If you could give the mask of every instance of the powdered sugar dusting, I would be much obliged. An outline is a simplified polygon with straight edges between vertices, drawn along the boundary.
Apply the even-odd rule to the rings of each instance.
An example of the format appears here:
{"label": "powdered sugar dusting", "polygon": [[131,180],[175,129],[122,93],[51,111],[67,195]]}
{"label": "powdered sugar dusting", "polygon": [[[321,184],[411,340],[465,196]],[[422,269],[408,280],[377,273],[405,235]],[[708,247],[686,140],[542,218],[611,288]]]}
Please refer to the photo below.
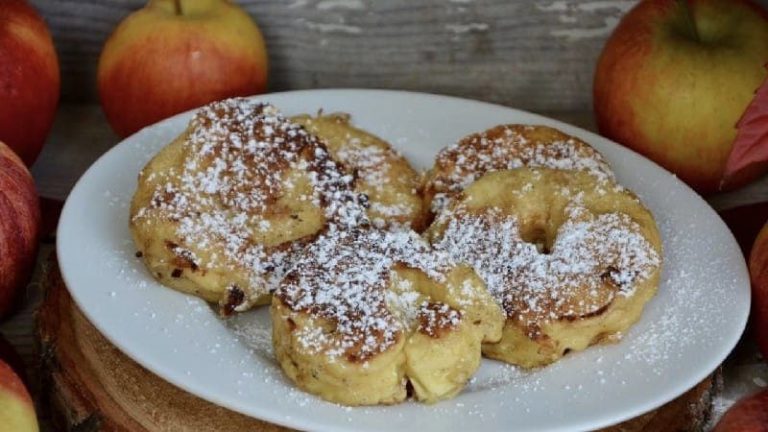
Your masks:
{"label": "powdered sugar dusting", "polygon": [[431,209],[436,214],[446,207],[451,196],[460,191],[487,172],[525,167],[540,167],[557,169],[586,171],[602,181],[614,179],[611,168],[599,153],[584,142],[551,129],[545,130],[553,135],[546,140],[538,139],[534,140],[529,137],[544,127],[536,126],[507,125],[495,127],[484,132],[468,136],[438,153],[431,177],[427,178],[426,190],[433,194]]}
{"label": "powdered sugar dusting", "polygon": [[359,139],[347,135],[347,145],[341,147],[337,153],[337,157],[342,163],[347,164],[355,168],[359,177],[363,179],[366,183],[378,190],[382,190],[388,182],[385,172],[387,171],[388,159],[389,156],[387,150],[374,146],[363,146]]}
{"label": "powdered sugar dusting", "polygon": [[[172,252],[192,263],[195,267],[239,269],[248,273],[248,286],[228,286],[243,291],[246,297],[233,310],[249,307],[249,302],[273,290],[289,266],[291,258],[301,245],[291,239],[277,245],[265,246],[260,240],[270,228],[270,217],[276,201],[285,195],[293,195],[296,200],[308,202],[322,209],[327,220],[342,226],[353,226],[366,219],[361,197],[352,191],[352,177],[340,170],[320,141],[286,119],[272,106],[245,99],[231,99],[211,104],[200,109],[190,123],[183,145],[183,165],[162,173],[154,173],[145,181],[158,181],[153,176],[162,176],[149,204],[139,209],[133,217],[134,222],[151,223],[154,217],[174,221],[177,226]],[[287,175],[295,172],[306,178],[311,185],[311,193],[301,193],[294,190],[296,176]],[[213,250],[203,262],[194,250]]]}
{"label": "powdered sugar dusting", "polygon": [[420,177],[411,167],[407,160],[387,142],[351,125],[349,115],[344,113],[314,116],[296,116],[292,120],[306,127],[308,132],[315,134],[326,142],[333,158],[355,177],[356,190],[369,198],[369,207],[368,216],[373,224],[380,228],[393,225],[410,226],[421,230],[423,201],[419,190],[420,184]]}
{"label": "powdered sugar dusting", "polygon": [[317,353],[322,352],[331,357],[346,356],[350,359],[362,361],[383,351],[396,343],[403,333],[416,329],[430,335],[438,329],[457,325],[461,317],[461,312],[439,303],[433,303],[415,290],[407,280],[399,279],[393,268],[399,265],[422,271],[433,280],[442,281],[450,263],[442,255],[432,253],[427,243],[412,230],[382,230],[366,228],[355,230],[337,230],[332,224],[328,231],[311,244],[297,261],[293,270],[287,275],[276,294],[291,310],[332,322],[335,329],[330,333],[319,326],[306,327],[298,337],[304,348]]}
{"label": "powdered sugar dusting", "polygon": [[[378,194],[385,193],[390,181],[388,173],[392,171],[392,157],[399,157],[398,153],[389,148],[383,148],[372,145],[363,145],[359,139],[348,136],[347,145],[340,147],[336,154],[337,159],[343,164],[353,168],[359,181],[362,181],[365,187]],[[370,203],[370,211],[379,217],[371,217],[373,223],[379,227],[383,227],[391,221],[409,217],[413,211],[412,207],[406,203],[400,202],[387,203],[374,199]]]}
{"label": "powdered sugar dusting", "polygon": [[454,260],[470,264],[484,280],[490,292],[504,309],[508,317],[516,319],[527,327],[530,336],[534,336],[543,322],[569,317],[581,317],[596,313],[610,303],[616,295],[629,296],[633,294],[636,282],[647,278],[660,266],[660,258],[649,242],[641,235],[639,226],[623,213],[608,213],[596,215],[574,202],[566,210],[565,221],[559,228],[550,252],[538,250],[541,246],[523,240],[516,217],[503,214],[499,209],[491,208],[480,214],[472,214],[459,207],[450,213],[443,213],[437,222],[446,224],[445,230],[435,244],[436,249],[446,251]]}

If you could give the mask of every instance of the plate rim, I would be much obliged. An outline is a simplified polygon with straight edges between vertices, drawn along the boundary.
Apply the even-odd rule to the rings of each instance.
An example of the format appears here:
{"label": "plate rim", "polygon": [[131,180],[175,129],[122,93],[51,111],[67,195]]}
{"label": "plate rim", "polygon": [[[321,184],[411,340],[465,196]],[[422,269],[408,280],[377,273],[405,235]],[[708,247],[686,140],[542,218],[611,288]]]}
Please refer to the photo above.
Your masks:
{"label": "plate rim", "polygon": [[[372,97],[378,94],[383,94],[451,101],[466,104],[475,104],[525,115],[553,125],[558,128],[577,130],[580,136],[607,142],[642,159],[674,177],[671,181],[683,186],[687,193],[694,195],[705,204],[708,210],[727,234],[731,243],[736,244],[736,240],[731,231],[711,206],[694,190],[660,165],[635,151],[595,132],[543,115],[499,104],[466,98],[419,91],[379,89],[346,88],[292,90],[246,96],[247,99],[266,100],[274,96],[282,97],[306,94],[330,93],[338,95],[345,93],[363,96],[367,93]],[[93,312],[84,307],[77,295],[68,289],[72,298],[91,324],[126,356],[165,381],[199,398],[255,419],[283,426],[305,430],[313,430],[318,425],[300,416],[284,417],[265,409],[259,409],[257,404],[251,405],[257,409],[248,411],[217,396],[199,393],[181,379],[175,379],[173,374],[169,376],[159,365],[143,361],[139,355],[102,328],[93,316]],[[712,357],[707,363],[709,367],[702,367],[698,374],[692,374],[682,387],[686,387],[683,391],[670,390],[646,404],[635,404],[623,411],[621,415],[599,417],[599,421],[548,430],[571,430],[575,427],[600,428],[617,424],[651,411],[667,403],[688,391],[715,371],[733,350],[743,336],[749,318],[751,307],[751,295],[747,285],[745,301],[745,309],[738,321],[739,337],[728,343],[722,358]],[[192,115],[199,107],[172,116],[145,127],[131,135],[122,139],[102,155],[86,169],[68,193],[57,227],[57,233],[62,232],[67,219],[65,215],[72,211],[73,205],[70,198],[99,163],[121,147],[131,138],[161,124]],[[353,425],[340,422],[334,426],[334,430],[356,431]],[[59,266],[62,278],[67,287],[72,286],[63,266]],[[742,255],[738,271],[748,275],[746,262]],[[62,243],[57,239],[55,251],[58,257],[62,256]],[[259,411],[258,417],[253,415],[254,411]]]}

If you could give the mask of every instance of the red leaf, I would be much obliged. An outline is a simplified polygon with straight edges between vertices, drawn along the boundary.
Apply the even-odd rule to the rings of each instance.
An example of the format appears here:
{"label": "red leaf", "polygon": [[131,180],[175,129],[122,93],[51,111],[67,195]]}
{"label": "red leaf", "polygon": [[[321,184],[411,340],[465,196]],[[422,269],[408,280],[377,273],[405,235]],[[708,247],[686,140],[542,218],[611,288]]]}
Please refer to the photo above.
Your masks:
{"label": "red leaf", "polygon": [[768,80],[767,78],[756,92],[755,96],[746,109],[736,126],[738,130],[724,171],[723,178],[724,183],[736,176],[742,171],[755,164],[762,163],[768,163]]}

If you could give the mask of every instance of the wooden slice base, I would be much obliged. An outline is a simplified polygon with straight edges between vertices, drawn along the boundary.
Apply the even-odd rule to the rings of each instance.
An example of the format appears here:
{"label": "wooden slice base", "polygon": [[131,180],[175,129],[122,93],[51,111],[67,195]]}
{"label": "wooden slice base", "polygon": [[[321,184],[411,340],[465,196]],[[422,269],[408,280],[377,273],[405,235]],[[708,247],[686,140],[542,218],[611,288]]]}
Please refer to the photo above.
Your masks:
{"label": "wooden slice base", "polygon": [[146,370],[123,354],[93,327],[78,309],[67,292],[55,262],[52,262],[46,279],[47,295],[38,313],[38,333],[41,341],[47,387],[42,394],[48,395],[55,430],[75,432],[105,431],[148,432],[183,431],[219,431],[224,432],[263,431],[283,431],[287,429],[253,419],[207,402],[183,391]]}
{"label": "wooden slice base", "polygon": [[[144,432],[187,431],[203,432],[283,431],[287,429],[250,418],[207,402],[183,391],[146,370],[131,360],[112,345],[89,323],[71,299],[61,278],[55,259],[51,258],[50,271],[44,279],[48,293],[38,314],[38,333],[44,360],[44,383],[43,394],[47,395],[55,430],[74,432],[109,431]],[[679,398],[659,409],[605,430],[614,432],[667,431],[702,431],[711,408],[711,402],[715,387],[714,380],[710,377]]]}

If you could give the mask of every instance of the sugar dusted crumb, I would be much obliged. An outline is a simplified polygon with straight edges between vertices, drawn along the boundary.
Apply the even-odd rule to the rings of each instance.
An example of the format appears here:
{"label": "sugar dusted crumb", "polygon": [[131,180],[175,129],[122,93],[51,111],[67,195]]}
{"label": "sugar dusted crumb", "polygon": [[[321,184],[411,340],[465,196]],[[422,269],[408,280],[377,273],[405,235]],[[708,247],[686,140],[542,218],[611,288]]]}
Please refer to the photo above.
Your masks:
{"label": "sugar dusted crumb", "polygon": [[[396,342],[402,333],[418,325],[418,330],[428,334],[458,325],[462,313],[441,303],[434,303],[415,292],[407,281],[399,280],[391,271],[397,264],[420,270],[433,280],[442,281],[451,264],[444,254],[433,253],[426,242],[413,231],[400,229],[382,230],[367,228],[352,231],[338,230],[332,224],[328,231],[311,244],[296,262],[294,269],[287,275],[276,294],[292,311],[305,313],[333,322],[335,330],[330,333],[311,326],[303,328],[297,337],[304,348],[312,352],[325,354],[332,358],[344,355],[363,361],[385,350]],[[387,289],[392,280],[393,288]]]}
{"label": "sugar dusted crumb", "polygon": [[499,126],[484,132],[468,136],[438,153],[435,164],[436,177],[428,181],[427,188],[435,191],[431,210],[437,214],[447,207],[450,198],[487,172],[525,167],[540,167],[558,169],[586,171],[600,180],[610,180],[614,177],[611,168],[599,153],[586,144],[573,138],[565,138],[551,142],[530,142],[516,126]]}
{"label": "sugar dusted crumb", "polygon": [[379,191],[383,190],[388,182],[388,178],[384,174],[390,170],[389,155],[387,150],[371,145],[363,146],[358,139],[350,138],[345,146],[341,146],[337,154],[339,161],[346,165],[355,167],[358,177],[368,185]]}
{"label": "sugar dusted crumb", "polygon": [[[443,213],[438,219],[438,223],[446,223],[445,231],[434,245],[436,249],[446,251],[453,260],[470,264],[485,282],[489,291],[510,316],[517,317],[533,331],[543,322],[565,316],[584,316],[602,307],[613,297],[607,298],[602,289],[607,277],[618,289],[618,295],[631,296],[634,290],[635,283],[648,277],[660,264],[660,257],[640,232],[639,227],[628,216],[618,213],[606,213],[595,216],[574,202],[566,211],[566,220],[559,228],[550,253],[542,253],[536,245],[525,241],[521,238],[517,220],[514,216],[504,215],[494,208],[480,215],[464,212],[460,207],[450,213]],[[573,298],[583,298],[581,302],[574,305]]]}
{"label": "sugar dusted crumb", "polygon": [[[321,142],[279,114],[273,106],[244,99],[230,99],[205,106],[198,111],[190,123],[188,135],[183,143],[183,165],[161,173],[153,173],[156,188],[148,205],[138,210],[133,217],[134,221],[148,223],[157,218],[171,220],[177,225],[172,253],[196,267],[229,269],[241,269],[249,275],[250,286],[238,288],[246,291],[245,303],[273,290],[290,265],[290,260],[300,246],[294,241],[268,248],[259,243],[257,233],[268,231],[271,227],[268,218],[272,203],[292,188],[292,183],[284,181],[287,171],[298,171],[306,175],[312,186],[312,194],[298,197],[324,209],[326,219],[342,226],[353,226],[365,220],[365,210],[360,196],[352,191],[352,177],[341,170],[331,158]],[[197,254],[199,250],[212,253]]]}

